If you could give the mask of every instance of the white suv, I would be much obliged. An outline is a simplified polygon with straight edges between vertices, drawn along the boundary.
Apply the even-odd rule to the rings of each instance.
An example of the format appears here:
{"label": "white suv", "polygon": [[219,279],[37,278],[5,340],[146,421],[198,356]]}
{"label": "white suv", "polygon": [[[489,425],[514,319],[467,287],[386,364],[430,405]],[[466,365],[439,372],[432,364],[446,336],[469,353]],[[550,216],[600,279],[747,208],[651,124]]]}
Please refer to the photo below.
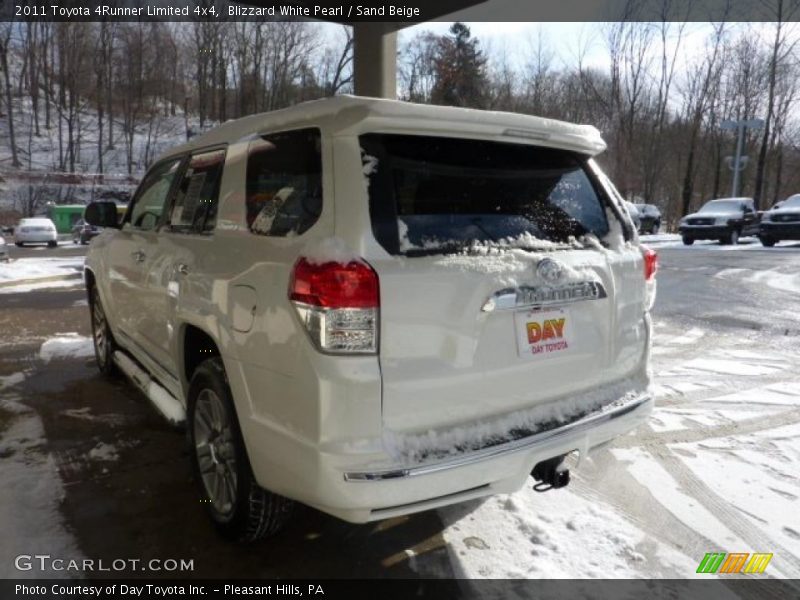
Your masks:
{"label": "white suv", "polygon": [[199,488],[212,519],[226,535],[249,541],[279,528],[294,499],[351,522],[367,522],[521,488],[531,474],[546,488],[567,484],[564,456],[586,453],[637,426],[649,413],[650,308],[655,292],[656,255],[640,245],[617,191],[590,158],[606,148],[596,129],[521,115],[418,105],[379,99],[337,97],[229,122],[166,154],[148,171],[119,226],[114,204],[90,204],[86,219],[106,229],[90,247],[85,269],[97,358],[101,371],[123,370],[173,422],[186,421]]}

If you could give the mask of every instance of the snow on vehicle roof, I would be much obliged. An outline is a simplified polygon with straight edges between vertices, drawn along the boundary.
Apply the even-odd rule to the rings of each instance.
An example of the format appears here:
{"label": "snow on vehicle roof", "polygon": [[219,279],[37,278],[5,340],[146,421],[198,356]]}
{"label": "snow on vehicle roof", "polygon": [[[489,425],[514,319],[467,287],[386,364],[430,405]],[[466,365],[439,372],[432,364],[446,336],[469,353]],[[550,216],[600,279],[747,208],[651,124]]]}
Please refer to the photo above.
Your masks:
{"label": "snow on vehicle roof", "polygon": [[593,156],[605,150],[606,145],[597,129],[590,125],[579,125],[551,119],[514,113],[418,104],[395,100],[344,95],[306,102],[288,108],[249,116],[227,122],[165,153],[162,158],[205,147],[234,142],[255,134],[306,127],[320,127],[332,134],[356,134],[363,130],[378,131],[383,130],[395,133],[422,131],[429,135],[454,135],[460,137],[502,137],[510,142],[525,143],[570,150]]}
{"label": "snow on vehicle roof", "polygon": [[44,224],[49,225],[53,224],[50,218],[24,218],[19,220],[21,225],[23,223],[28,224]]}
{"label": "snow on vehicle roof", "polygon": [[721,198],[713,199],[707,202],[708,204],[712,203],[721,202],[740,201],[741,202],[748,201],[752,201],[753,199],[749,197],[730,197],[728,198]]}

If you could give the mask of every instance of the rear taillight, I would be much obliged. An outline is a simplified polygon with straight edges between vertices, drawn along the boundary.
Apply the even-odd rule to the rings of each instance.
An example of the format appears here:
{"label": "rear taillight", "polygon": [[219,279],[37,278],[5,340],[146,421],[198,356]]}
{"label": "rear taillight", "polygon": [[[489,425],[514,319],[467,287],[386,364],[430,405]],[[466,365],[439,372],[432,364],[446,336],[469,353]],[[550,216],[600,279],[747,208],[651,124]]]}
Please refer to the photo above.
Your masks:
{"label": "rear taillight", "polygon": [[657,253],[653,250],[645,246],[641,246],[641,250],[644,258],[644,273],[646,281],[651,281],[655,276],[657,271],[658,263]]}
{"label": "rear taillight", "polygon": [[376,353],[378,345],[379,280],[376,272],[363,260],[353,260],[345,264],[334,262],[318,263],[301,257],[295,264],[290,278],[289,297],[312,340],[319,350],[330,353],[345,354]]}

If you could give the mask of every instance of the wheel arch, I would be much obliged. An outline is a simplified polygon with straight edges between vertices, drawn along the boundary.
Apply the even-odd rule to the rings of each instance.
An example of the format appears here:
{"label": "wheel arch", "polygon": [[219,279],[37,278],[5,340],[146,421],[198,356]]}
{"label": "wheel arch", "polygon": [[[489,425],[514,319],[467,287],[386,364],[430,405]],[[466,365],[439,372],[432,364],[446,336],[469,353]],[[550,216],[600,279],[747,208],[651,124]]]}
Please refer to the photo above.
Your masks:
{"label": "wheel arch", "polygon": [[88,267],[84,267],[84,278],[85,288],[87,292],[88,300],[90,307],[93,301],[92,294],[93,289],[97,284],[96,278],[92,269]]}
{"label": "wheel arch", "polygon": [[179,343],[179,357],[178,366],[180,370],[180,376],[184,389],[188,390],[193,373],[204,360],[214,357],[222,358],[220,346],[215,337],[204,328],[189,322],[185,322],[180,326]]}

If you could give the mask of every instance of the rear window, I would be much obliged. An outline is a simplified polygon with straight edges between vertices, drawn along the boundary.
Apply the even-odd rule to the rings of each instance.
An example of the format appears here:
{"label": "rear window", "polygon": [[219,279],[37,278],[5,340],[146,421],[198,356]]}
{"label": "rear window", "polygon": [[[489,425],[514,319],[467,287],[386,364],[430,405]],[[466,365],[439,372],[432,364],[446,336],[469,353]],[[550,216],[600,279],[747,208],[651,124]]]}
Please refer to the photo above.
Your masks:
{"label": "rear window", "polygon": [[322,180],[321,137],[319,129],[303,129],[262,136],[251,144],[248,157],[246,190],[248,227],[254,234],[277,237],[285,237],[302,234],[317,222],[322,210]]}
{"label": "rear window", "polygon": [[360,137],[365,173],[369,180],[370,213],[375,237],[387,251],[393,254],[418,255],[460,251],[478,244],[510,246],[535,249],[544,245],[563,244],[587,234],[603,238],[610,232],[604,205],[588,172],[586,157],[570,152],[520,144],[424,136],[384,134],[368,134]]}

